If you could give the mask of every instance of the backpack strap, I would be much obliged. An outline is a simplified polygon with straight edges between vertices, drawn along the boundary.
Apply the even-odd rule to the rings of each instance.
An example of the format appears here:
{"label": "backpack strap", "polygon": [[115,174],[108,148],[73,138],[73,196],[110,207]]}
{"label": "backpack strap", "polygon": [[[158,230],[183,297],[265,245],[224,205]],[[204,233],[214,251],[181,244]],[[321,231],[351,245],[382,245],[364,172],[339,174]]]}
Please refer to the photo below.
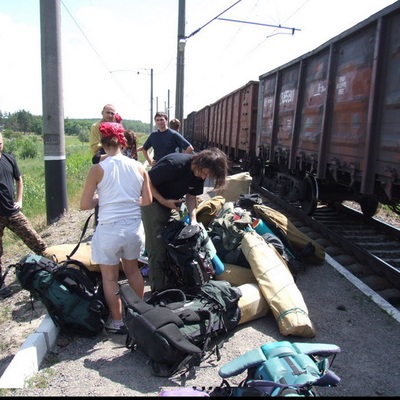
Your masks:
{"label": "backpack strap", "polygon": [[3,274],[2,275],[1,266],[0,267],[0,287],[2,287],[5,282],[6,277],[9,271],[12,267],[16,267],[16,265],[14,264],[10,265],[5,269],[5,270]]}
{"label": "backpack strap", "polygon": [[75,280],[85,280],[87,281],[83,284],[87,287],[93,287],[93,291],[97,284],[97,278],[94,272],[89,270],[81,261],[69,258],[69,259],[63,261],[56,267],[52,273],[55,278],[59,279],[61,275],[65,276],[66,268],[69,272],[68,273],[78,278]]}
{"label": "backpack strap", "polygon": [[89,222],[91,218],[95,213],[91,213],[85,222],[80,238],[78,243],[69,255],[67,255],[67,259],[70,259],[76,252],[78,250],[81,243],[83,239],[85,234],[88,227]]}

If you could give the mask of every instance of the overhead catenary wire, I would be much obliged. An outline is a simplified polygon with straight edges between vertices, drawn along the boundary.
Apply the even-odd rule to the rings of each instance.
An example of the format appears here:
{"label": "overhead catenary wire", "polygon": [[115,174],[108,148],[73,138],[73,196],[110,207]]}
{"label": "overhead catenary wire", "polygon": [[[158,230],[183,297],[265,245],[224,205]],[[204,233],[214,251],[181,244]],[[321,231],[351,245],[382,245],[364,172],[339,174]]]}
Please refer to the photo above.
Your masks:
{"label": "overhead catenary wire", "polygon": [[199,32],[213,21],[217,19],[223,14],[229,10],[242,1],[243,0],[238,0],[238,1],[226,9],[215,17],[213,18],[205,24],[191,33],[190,35],[184,37],[183,39],[188,39],[193,36]]}
{"label": "overhead catenary wire", "polygon": [[247,21],[237,20],[233,19],[221,18],[216,18],[219,20],[227,21],[231,22],[235,22],[248,24],[257,25],[263,26],[276,28],[280,29],[284,29],[291,30],[293,35],[295,32],[296,31],[301,31],[301,29],[297,28],[289,27],[285,27],[280,25],[276,25],[260,23]]}

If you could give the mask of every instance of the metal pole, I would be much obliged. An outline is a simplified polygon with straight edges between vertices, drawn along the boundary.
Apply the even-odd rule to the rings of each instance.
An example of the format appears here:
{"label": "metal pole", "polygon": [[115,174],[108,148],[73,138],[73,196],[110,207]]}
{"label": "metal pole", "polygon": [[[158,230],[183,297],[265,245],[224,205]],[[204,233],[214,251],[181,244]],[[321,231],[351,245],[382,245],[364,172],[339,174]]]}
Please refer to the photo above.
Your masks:
{"label": "metal pole", "polygon": [[168,120],[169,122],[171,118],[170,117],[170,91],[168,88],[167,97],[167,104],[168,116]]}
{"label": "metal pole", "polygon": [[66,163],[64,129],[63,100],[61,46],[61,23],[60,0],[40,0],[41,42],[42,82],[43,130],[45,179],[47,223],[51,224],[56,222],[64,215],[68,208],[67,201],[66,174]]}
{"label": "metal pole", "polygon": [[150,134],[153,130],[153,117],[154,119],[153,112],[153,68],[151,68],[151,79],[150,96]]}
{"label": "metal pole", "polygon": [[185,0],[179,0],[178,32],[177,51],[177,67],[176,82],[176,86],[175,117],[182,121],[183,121],[183,115],[184,93],[184,62],[185,38]]}

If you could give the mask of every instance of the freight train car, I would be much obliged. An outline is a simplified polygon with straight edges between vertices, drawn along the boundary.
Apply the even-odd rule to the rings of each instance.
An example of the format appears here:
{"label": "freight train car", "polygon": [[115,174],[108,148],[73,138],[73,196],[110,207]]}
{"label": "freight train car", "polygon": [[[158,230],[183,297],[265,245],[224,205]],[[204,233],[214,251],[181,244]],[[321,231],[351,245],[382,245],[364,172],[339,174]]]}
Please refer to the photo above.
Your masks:
{"label": "freight train car", "polygon": [[[357,201],[365,215],[372,216],[377,211],[379,204],[384,204],[400,215],[400,2],[396,2],[327,42],[316,49],[282,66],[260,76],[259,82],[252,81],[209,106],[208,131],[203,120],[203,147],[215,146],[226,152],[232,162],[240,162],[241,170],[249,170],[255,183],[263,186],[294,203],[300,203],[305,213],[312,214],[319,201],[333,204],[347,200]],[[199,123],[196,112],[194,127]],[[257,86],[257,105],[254,93]]]}
{"label": "freight train car", "polygon": [[311,52],[281,67],[260,76],[259,107],[257,126],[257,139],[258,155],[265,167],[255,175],[263,185],[295,202],[300,202],[305,212],[311,215],[319,201],[329,202],[358,201],[365,215],[372,216],[377,210],[379,203],[386,204],[399,213],[400,189],[400,90],[400,7],[398,3],[379,12]]}
{"label": "freight train car", "polygon": [[255,147],[257,119],[258,90],[259,86],[258,81],[250,81],[245,85],[222,98],[216,102],[210,105],[209,126],[209,145],[217,147],[226,153],[231,160],[236,161],[248,155],[255,155],[254,151]]}

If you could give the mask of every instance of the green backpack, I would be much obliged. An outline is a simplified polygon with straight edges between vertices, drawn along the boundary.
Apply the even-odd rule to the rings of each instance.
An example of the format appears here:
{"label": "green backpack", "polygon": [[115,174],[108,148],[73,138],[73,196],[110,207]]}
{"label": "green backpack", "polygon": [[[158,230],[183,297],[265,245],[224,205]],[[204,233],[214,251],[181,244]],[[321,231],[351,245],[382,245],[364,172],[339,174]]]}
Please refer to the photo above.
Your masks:
{"label": "green backpack", "polygon": [[45,306],[48,313],[57,327],[64,331],[84,336],[94,336],[102,330],[104,325],[104,320],[107,316],[108,312],[102,289],[97,283],[97,278],[94,272],[90,271],[86,266],[77,260],[66,260],[59,264],[40,255],[30,254],[21,259],[19,263],[15,264],[16,270],[16,276],[22,288],[30,292],[33,299],[40,300]]}

